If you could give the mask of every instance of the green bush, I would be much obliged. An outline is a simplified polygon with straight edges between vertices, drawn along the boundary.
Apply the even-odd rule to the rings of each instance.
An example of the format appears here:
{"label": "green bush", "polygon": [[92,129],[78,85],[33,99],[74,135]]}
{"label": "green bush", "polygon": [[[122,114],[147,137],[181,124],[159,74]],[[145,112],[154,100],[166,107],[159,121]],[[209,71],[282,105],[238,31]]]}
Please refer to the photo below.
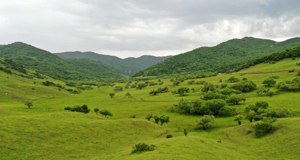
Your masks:
{"label": "green bush", "polygon": [[137,143],[139,144],[135,144],[133,147],[133,149],[131,153],[137,153],[145,151],[153,151],[155,146],[153,145],[148,145],[144,143]]}
{"label": "green bush", "polygon": [[273,87],[276,83],[276,81],[272,78],[268,78],[266,79],[261,83],[264,84],[265,87]]}
{"label": "green bush", "polygon": [[197,121],[197,128],[201,128],[205,130],[209,129],[215,126],[216,126],[216,124],[215,119],[213,115],[204,115],[202,118]]}
{"label": "green bush", "polygon": [[249,92],[256,89],[256,84],[254,82],[250,81],[242,81],[236,84],[234,84],[230,87],[237,90],[238,90],[242,92]]}
{"label": "green bush", "polygon": [[168,134],[166,137],[168,140],[168,138],[172,138],[173,137],[172,134]]}

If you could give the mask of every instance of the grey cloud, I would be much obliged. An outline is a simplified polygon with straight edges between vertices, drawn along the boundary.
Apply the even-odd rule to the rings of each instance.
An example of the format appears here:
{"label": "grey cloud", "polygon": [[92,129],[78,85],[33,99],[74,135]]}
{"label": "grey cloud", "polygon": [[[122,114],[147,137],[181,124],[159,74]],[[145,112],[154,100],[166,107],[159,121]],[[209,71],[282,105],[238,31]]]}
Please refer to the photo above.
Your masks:
{"label": "grey cloud", "polygon": [[300,35],[300,2],[297,0],[287,0],[283,1],[273,0],[183,0],[116,0],[112,1],[108,0],[66,0],[62,1],[56,0],[43,0],[39,1],[33,0],[22,1],[16,0],[4,1],[0,6],[0,34],[1,38],[0,43],[4,44],[16,41],[22,41],[53,52],[57,52],[73,50],[88,51],[100,51],[109,54],[114,54],[121,57],[138,56],[145,54],[162,55],[164,51],[167,54],[178,54],[185,50],[187,51],[198,47],[215,45],[223,41],[233,38],[241,38],[245,36],[252,36],[261,38],[280,39],[295,37]]}

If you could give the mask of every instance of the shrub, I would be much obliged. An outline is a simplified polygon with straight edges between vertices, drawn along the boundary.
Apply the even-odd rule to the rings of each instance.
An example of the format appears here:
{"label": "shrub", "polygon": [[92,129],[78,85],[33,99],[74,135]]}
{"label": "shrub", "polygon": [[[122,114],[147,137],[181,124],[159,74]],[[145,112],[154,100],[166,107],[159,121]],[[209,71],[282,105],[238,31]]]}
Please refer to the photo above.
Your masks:
{"label": "shrub", "polygon": [[33,106],[33,105],[32,101],[26,101],[25,104],[29,109]]}
{"label": "shrub", "polygon": [[209,83],[205,83],[205,84],[202,89],[201,91],[203,92],[214,91],[215,90],[215,86],[213,84]]}
{"label": "shrub", "polygon": [[109,95],[112,99],[115,95],[115,93],[109,93]]}
{"label": "shrub", "polygon": [[161,120],[160,119],[159,117],[155,115],[154,117],[153,115],[153,119],[154,119],[156,124],[159,124],[157,123]]}
{"label": "shrub", "polygon": [[168,140],[168,138],[172,138],[173,137],[172,134],[168,134],[166,137]]}
{"label": "shrub", "polygon": [[238,90],[242,92],[249,92],[256,89],[256,84],[254,82],[250,81],[242,81],[237,84],[232,85],[231,88]]}
{"label": "shrub", "polygon": [[71,111],[71,107],[65,107],[64,110],[66,110]]}
{"label": "shrub", "polygon": [[230,96],[226,99],[226,103],[230,103],[234,105],[237,105],[241,102],[239,101],[244,101],[245,103],[246,99],[243,95],[232,95]]}
{"label": "shrub", "polygon": [[72,107],[65,107],[65,110],[68,110],[74,112],[82,112],[86,114],[90,112],[90,110],[87,105],[83,104],[85,105],[79,106],[81,105],[77,105],[71,108]]}
{"label": "shrub", "polygon": [[201,128],[205,130],[213,127],[216,125],[215,119],[213,115],[204,115],[201,119],[197,121],[197,127]]}
{"label": "shrub", "polygon": [[237,78],[233,76],[231,77],[227,80],[226,81],[226,82],[231,83],[237,82],[241,81]]}
{"label": "shrub", "polygon": [[128,98],[131,98],[133,96],[129,93],[131,92],[128,92],[124,95]]}
{"label": "shrub", "polygon": [[255,112],[256,113],[260,113],[265,111],[262,111],[266,109],[270,106],[269,105],[268,103],[263,101],[258,101],[260,102],[256,102],[255,105],[248,105],[248,107],[246,107],[246,111],[247,113],[251,110]]}
{"label": "shrub", "polygon": [[221,94],[214,92],[208,92],[203,95],[203,100],[220,99],[225,99],[225,96]]}
{"label": "shrub", "polygon": [[99,109],[98,108],[94,108],[94,111],[97,115],[99,113]]}
{"label": "shrub", "polygon": [[149,122],[152,117],[153,117],[151,113],[147,114],[145,118],[146,118]]}
{"label": "shrub", "polygon": [[225,83],[224,83],[222,84],[221,85],[222,90],[223,89],[227,87],[229,85]]}
{"label": "shrub", "polygon": [[128,117],[130,118],[136,118],[136,114],[133,114]]}
{"label": "shrub", "polygon": [[249,111],[245,117],[245,119],[250,120],[248,121],[252,122],[256,114],[254,111]]}
{"label": "shrub", "polygon": [[144,143],[137,143],[139,144],[135,144],[133,147],[133,149],[131,153],[136,153],[146,151],[150,151],[154,150],[154,147],[156,146],[152,145],[148,145]]}
{"label": "shrub", "polygon": [[271,123],[273,123],[277,120],[273,118],[265,118],[267,119],[263,119],[263,121],[256,124],[255,124],[254,128],[255,134],[255,136],[260,137],[268,133],[273,130],[274,130],[273,124]]}
{"label": "shrub", "polygon": [[105,109],[103,110],[101,110],[100,113],[101,114],[105,116],[107,119],[108,117],[106,116],[108,116],[112,117],[113,115],[111,112]]}
{"label": "shrub", "polygon": [[227,88],[223,90],[222,89],[221,94],[225,95],[229,95],[233,93],[236,94],[240,94],[241,92],[241,91],[233,89],[231,89]]}
{"label": "shrub", "polygon": [[268,78],[264,80],[262,84],[264,84],[265,87],[273,87],[276,83],[276,81],[272,78]]}
{"label": "shrub", "polygon": [[164,116],[164,115],[159,118],[159,119],[161,123],[162,126],[164,123],[168,123],[170,120],[169,121],[170,117],[168,116]]}
{"label": "shrub", "polygon": [[146,87],[148,85],[145,83],[139,83],[136,88],[138,89],[142,89]]}
{"label": "shrub", "polygon": [[238,121],[238,124],[241,125],[241,121],[245,118],[241,115],[238,115],[234,117],[234,121]]}
{"label": "shrub", "polygon": [[178,89],[176,93],[179,94],[181,95],[179,96],[185,96],[185,93],[189,93],[190,89],[186,87],[182,87]]}
{"label": "shrub", "polygon": [[183,129],[185,130],[183,132],[186,137],[188,133],[187,130],[188,129]]}

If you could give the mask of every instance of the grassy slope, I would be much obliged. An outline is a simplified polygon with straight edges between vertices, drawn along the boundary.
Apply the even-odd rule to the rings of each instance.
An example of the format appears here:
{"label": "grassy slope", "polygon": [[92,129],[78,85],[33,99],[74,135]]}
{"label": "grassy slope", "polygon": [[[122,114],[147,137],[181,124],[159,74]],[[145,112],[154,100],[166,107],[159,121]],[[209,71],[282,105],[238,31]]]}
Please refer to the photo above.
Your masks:
{"label": "grassy slope", "polygon": [[[232,117],[217,118],[218,128],[207,131],[194,130],[195,122],[201,116],[192,116],[173,113],[166,110],[181,99],[197,99],[201,96],[201,92],[190,93],[186,96],[182,97],[168,93],[160,94],[156,96],[148,96],[149,91],[162,86],[148,87],[142,90],[126,89],[122,92],[118,92],[114,98],[109,98],[108,93],[113,92],[113,87],[103,87],[83,92],[78,95],[60,92],[55,88],[42,86],[38,80],[28,80],[10,75],[0,72],[0,85],[1,89],[0,106],[0,158],[5,159],[295,159],[299,158],[300,145],[297,140],[300,132],[300,118],[296,117],[280,119],[275,123],[278,129],[273,133],[259,139],[255,138],[252,134],[245,134],[250,125],[248,121],[243,121],[241,126],[237,126]],[[247,105],[263,100],[268,102],[272,108],[288,108],[299,116],[300,110],[298,98],[300,93],[281,93],[272,97],[257,97],[255,91],[246,94],[247,99],[245,103],[235,106],[241,114]],[[271,76],[279,76],[278,82],[293,79],[297,73],[279,72],[281,73],[236,75],[239,79],[246,78],[255,82],[259,88],[264,88],[261,84],[264,79]],[[108,109],[115,115],[108,119],[96,114],[92,111],[88,114],[66,112],[62,109],[67,106],[72,106],[79,104],[86,104],[91,108]],[[156,115],[167,115],[171,117],[171,122],[162,126],[144,120],[145,115],[150,112]],[[130,154],[133,144],[140,142],[157,145],[154,151],[137,154]],[[201,79],[216,84],[220,84],[218,79],[227,80],[231,75],[219,76]],[[299,60],[294,61],[286,60],[283,64],[279,62],[275,64],[263,64],[269,66],[283,68]],[[34,107],[27,110],[23,103],[25,99],[34,99]],[[199,88],[202,86],[192,85],[187,85],[185,81],[180,86]],[[189,133],[185,138],[182,132],[183,128],[187,128]],[[166,133],[172,133],[174,137],[170,139],[165,139]],[[163,86],[170,86],[171,82],[165,78]],[[134,98],[125,98],[125,92],[130,92]],[[131,119],[127,117],[136,113],[137,119]],[[5,97],[4,92],[8,92],[11,96]],[[256,71],[253,66],[247,70]],[[116,84],[121,87],[125,84]],[[179,87],[171,88],[173,91]],[[36,86],[32,81],[37,81]],[[220,139],[223,143],[217,143]],[[22,87],[17,88],[16,84]],[[32,91],[32,87],[37,88]]]}

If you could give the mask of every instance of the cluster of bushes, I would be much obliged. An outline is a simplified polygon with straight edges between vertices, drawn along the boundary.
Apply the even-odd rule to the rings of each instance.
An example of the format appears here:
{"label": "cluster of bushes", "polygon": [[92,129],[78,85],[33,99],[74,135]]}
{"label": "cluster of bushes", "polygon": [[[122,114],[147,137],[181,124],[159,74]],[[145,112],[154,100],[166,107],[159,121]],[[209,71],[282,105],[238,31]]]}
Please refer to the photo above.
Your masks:
{"label": "cluster of bushes", "polygon": [[65,107],[64,110],[66,110],[74,112],[82,112],[86,114],[90,112],[90,110],[87,105],[83,104],[85,105],[79,106],[81,105],[77,105],[73,107]]}
{"label": "cluster of bushes", "polygon": [[181,87],[176,90],[178,91],[172,91],[173,94],[179,94],[181,96],[185,96],[187,92],[188,94],[190,91],[190,89],[186,87]]}
{"label": "cluster of bushes", "polygon": [[165,93],[169,91],[168,87],[163,87],[165,88],[158,88],[157,90],[153,90],[148,93],[151,95],[157,95],[159,93]]}
{"label": "cluster of bushes", "polygon": [[258,96],[270,96],[271,97],[275,95],[276,93],[272,91],[271,92],[269,88],[267,89],[261,89],[256,92]]}
{"label": "cluster of bushes", "polygon": [[212,115],[204,115],[201,119],[197,120],[196,128],[204,129],[205,130],[215,127],[217,124],[215,121],[215,117]]}
{"label": "cluster of bushes", "polygon": [[251,123],[254,119],[254,121],[258,121],[264,118],[264,117],[279,118],[284,118],[289,116],[292,114],[286,109],[281,108],[283,109],[276,110],[268,109],[269,108],[269,104],[268,103],[263,101],[259,101],[254,104],[248,105],[248,107],[246,107],[246,111],[247,115],[246,115],[245,119],[249,120]]}
{"label": "cluster of bushes", "polygon": [[115,86],[114,91],[116,92],[123,91],[123,87],[119,86]]}
{"label": "cluster of bushes", "polygon": [[257,86],[256,85],[254,82],[245,80],[246,81],[242,81],[236,84],[234,84],[230,87],[233,89],[238,90],[242,92],[249,92],[255,90]]}
{"label": "cluster of bushes", "polygon": [[231,77],[230,78],[226,80],[226,82],[231,83],[239,82],[240,80],[237,78],[233,76]]}
{"label": "cluster of bushes", "polygon": [[169,116],[165,116],[163,115],[159,117],[160,116],[154,115],[154,116],[150,113],[151,114],[147,114],[145,118],[149,121],[150,121],[152,117],[154,119],[156,124],[158,124],[160,122],[162,126],[164,123],[169,123],[170,121],[170,117]]}
{"label": "cluster of bushes", "polygon": [[190,101],[181,99],[178,104],[175,104],[171,109],[171,111],[175,111],[175,112],[191,114],[206,115],[211,115],[226,116],[230,116],[235,114],[236,112],[237,111],[233,108],[228,107],[226,103],[223,99],[216,99],[206,100],[208,101],[202,100]]}
{"label": "cluster of bushes", "polygon": [[296,92],[300,91],[300,77],[298,77],[292,80],[293,81],[280,82],[277,86],[277,88],[283,91],[289,91]]}

